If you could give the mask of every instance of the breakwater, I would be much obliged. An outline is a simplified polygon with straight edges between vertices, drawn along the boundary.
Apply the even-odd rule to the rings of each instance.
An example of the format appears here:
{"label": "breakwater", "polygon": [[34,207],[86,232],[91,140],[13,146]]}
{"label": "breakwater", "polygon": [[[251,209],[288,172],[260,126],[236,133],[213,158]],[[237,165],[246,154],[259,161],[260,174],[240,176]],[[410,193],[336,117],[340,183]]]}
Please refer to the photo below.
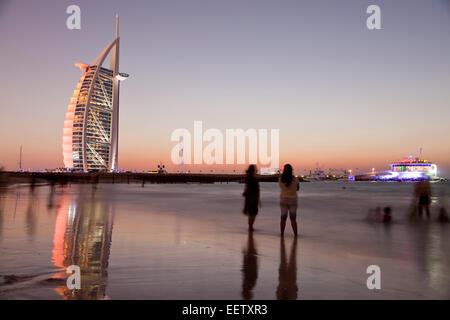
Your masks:
{"label": "breakwater", "polygon": [[[54,183],[58,184],[77,183],[134,183],[146,184],[147,183],[229,183],[233,182],[242,183],[245,181],[245,174],[212,174],[190,173],[183,174],[175,173],[135,173],[131,172],[115,173],[91,172],[87,173],[83,172],[60,172],[56,173],[50,172],[3,172],[3,183],[7,185],[25,183]],[[258,175],[257,180],[261,182],[277,182],[279,175]]]}

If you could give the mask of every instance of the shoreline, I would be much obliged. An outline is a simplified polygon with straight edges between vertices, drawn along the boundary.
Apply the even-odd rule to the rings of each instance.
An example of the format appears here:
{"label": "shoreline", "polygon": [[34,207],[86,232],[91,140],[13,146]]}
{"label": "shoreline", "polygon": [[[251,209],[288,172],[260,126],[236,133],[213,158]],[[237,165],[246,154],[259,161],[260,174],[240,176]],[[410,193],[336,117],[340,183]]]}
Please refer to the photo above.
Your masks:
{"label": "shoreline", "polygon": [[[143,184],[150,183],[166,184],[177,183],[228,183],[232,182],[245,183],[245,174],[220,174],[186,173],[182,174],[178,173],[134,173],[126,172],[122,173],[84,172],[63,172],[59,173],[43,172],[3,172],[7,181],[6,185],[25,183],[31,183],[34,179],[34,183],[45,181],[51,184],[84,183],[126,183],[124,184],[137,183]],[[279,175],[257,175],[258,182],[277,182]],[[307,181],[299,177],[300,182],[305,182]]]}
{"label": "shoreline", "polygon": [[[100,183],[113,184],[140,184],[143,186],[148,183],[151,184],[187,184],[192,183],[196,184],[231,183],[245,183],[245,174],[221,174],[199,173],[133,173],[129,172],[119,173],[97,172],[23,172],[3,171],[3,177],[0,181],[0,188],[8,188],[23,184],[27,185],[32,184],[36,186],[49,184],[52,185],[56,184],[63,185],[74,183],[77,184],[96,184]],[[300,182],[350,182],[354,183],[359,182],[385,182],[396,183],[415,182],[413,181],[400,181],[396,180],[388,181],[378,181],[367,179],[358,179],[351,181],[340,179],[309,179],[306,177],[297,176]],[[256,175],[257,182],[278,182],[279,175]],[[448,182],[447,178],[441,178],[430,182]]]}

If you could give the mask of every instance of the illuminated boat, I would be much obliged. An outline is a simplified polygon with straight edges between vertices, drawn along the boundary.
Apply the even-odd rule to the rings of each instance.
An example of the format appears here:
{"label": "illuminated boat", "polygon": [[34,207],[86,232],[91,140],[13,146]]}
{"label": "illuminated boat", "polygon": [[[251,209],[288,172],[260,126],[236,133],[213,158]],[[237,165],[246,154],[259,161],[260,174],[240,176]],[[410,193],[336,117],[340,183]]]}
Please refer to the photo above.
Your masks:
{"label": "illuminated boat", "polygon": [[414,158],[410,157],[407,159],[391,164],[391,174],[399,179],[404,180],[413,180],[417,179],[421,180],[426,179],[432,179],[437,178],[437,165],[428,161],[418,158]]}
{"label": "illuminated boat", "polygon": [[439,179],[437,176],[437,165],[421,158],[410,156],[408,158],[391,164],[391,170],[380,172],[374,172],[356,176],[349,176],[349,180],[366,181],[413,181],[434,180]]}

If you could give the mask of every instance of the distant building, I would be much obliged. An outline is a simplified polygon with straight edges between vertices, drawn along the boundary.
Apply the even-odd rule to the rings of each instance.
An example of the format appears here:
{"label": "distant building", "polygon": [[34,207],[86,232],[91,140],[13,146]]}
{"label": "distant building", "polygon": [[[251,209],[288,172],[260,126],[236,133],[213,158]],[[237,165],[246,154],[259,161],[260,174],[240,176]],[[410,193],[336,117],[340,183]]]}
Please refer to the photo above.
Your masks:
{"label": "distant building", "polygon": [[[64,165],[67,169],[88,171],[93,170],[105,170],[110,171],[117,170],[118,154],[119,94],[119,81],[127,78],[129,74],[119,73],[119,25],[118,16],[116,16],[116,37],[100,54],[91,65],[80,63],[74,64],[82,70],[82,75],[75,89],[69,104],[64,123],[63,136],[63,147]],[[102,64],[110,53],[110,69],[104,68]]]}
{"label": "distant building", "polygon": [[267,168],[261,167],[260,170],[260,174],[263,175],[275,175],[280,174],[280,169],[278,168],[269,167]]}

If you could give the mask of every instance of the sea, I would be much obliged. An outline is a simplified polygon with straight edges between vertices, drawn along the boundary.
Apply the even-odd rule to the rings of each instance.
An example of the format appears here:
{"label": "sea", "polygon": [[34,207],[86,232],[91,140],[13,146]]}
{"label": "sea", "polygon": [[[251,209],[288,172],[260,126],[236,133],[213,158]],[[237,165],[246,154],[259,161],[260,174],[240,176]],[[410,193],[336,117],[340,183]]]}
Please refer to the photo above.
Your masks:
{"label": "sea", "polygon": [[[247,217],[243,213],[243,185],[238,183],[192,184],[108,184],[74,184],[67,186],[38,185],[33,189],[26,185],[16,185],[0,192],[0,299],[219,299],[450,299],[450,223],[439,223],[438,216],[441,211],[449,212],[450,182],[432,182],[431,216],[419,216],[414,195],[414,183],[382,182],[342,182],[324,181],[300,183],[297,217],[299,236],[295,239],[288,219],[284,237],[280,237],[279,187],[277,183],[261,183],[261,204],[253,233],[248,232]],[[384,208],[391,208],[392,220],[389,224],[382,221]]]}

